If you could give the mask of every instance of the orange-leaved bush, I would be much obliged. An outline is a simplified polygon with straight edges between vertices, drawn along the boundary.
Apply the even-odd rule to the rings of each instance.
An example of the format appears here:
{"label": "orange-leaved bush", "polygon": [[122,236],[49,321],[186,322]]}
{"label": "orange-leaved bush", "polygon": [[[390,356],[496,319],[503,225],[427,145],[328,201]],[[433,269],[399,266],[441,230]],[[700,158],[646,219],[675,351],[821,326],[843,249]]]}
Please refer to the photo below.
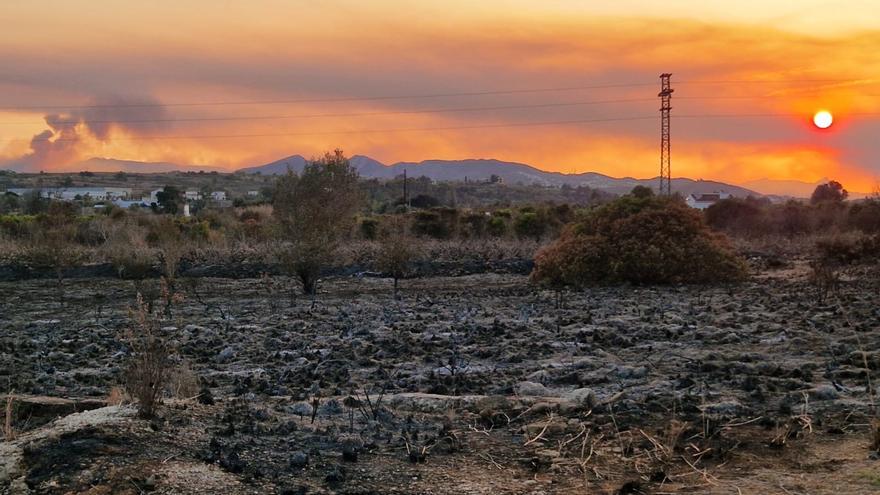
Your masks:
{"label": "orange-leaved bush", "polygon": [[591,211],[567,226],[558,240],[537,253],[531,278],[535,282],[554,287],[626,282],[640,284],[697,283],[729,282],[744,279],[746,272],[745,263],[733,253],[724,236],[709,230],[699,212],[688,207],[681,199],[660,197],[627,195]]}

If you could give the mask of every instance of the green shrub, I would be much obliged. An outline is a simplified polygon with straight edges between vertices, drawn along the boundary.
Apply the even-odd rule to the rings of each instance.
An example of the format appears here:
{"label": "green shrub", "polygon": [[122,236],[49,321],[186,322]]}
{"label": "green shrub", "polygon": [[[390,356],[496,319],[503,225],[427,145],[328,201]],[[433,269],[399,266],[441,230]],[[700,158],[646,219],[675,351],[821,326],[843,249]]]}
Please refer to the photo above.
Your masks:
{"label": "green shrub", "polygon": [[376,240],[379,226],[379,222],[377,219],[370,217],[361,219],[360,226],[360,233],[362,238],[368,240]]}
{"label": "green shrub", "polygon": [[0,215],[0,232],[1,232],[13,238],[22,238],[28,234],[36,219],[36,217],[31,215]]}
{"label": "green shrub", "polygon": [[506,235],[508,227],[507,223],[504,217],[498,216],[493,215],[488,221],[486,226],[486,230],[487,234],[493,237],[502,237]]}
{"label": "green shrub", "polygon": [[532,279],[536,282],[552,286],[579,286],[597,283],[615,283],[626,282],[642,284],[705,283],[741,280],[745,275],[745,263],[732,253],[724,237],[709,230],[698,212],[686,206],[680,199],[626,196],[617,200],[591,211],[581,220],[569,225],[555,243],[541,250],[536,257]]}
{"label": "green shrub", "polygon": [[547,223],[545,218],[537,212],[533,211],[528,211],[524,208],[517,216],[513,225],[514,231],[519,239],[530,238],[538,240],[543,236],[547,229]]}

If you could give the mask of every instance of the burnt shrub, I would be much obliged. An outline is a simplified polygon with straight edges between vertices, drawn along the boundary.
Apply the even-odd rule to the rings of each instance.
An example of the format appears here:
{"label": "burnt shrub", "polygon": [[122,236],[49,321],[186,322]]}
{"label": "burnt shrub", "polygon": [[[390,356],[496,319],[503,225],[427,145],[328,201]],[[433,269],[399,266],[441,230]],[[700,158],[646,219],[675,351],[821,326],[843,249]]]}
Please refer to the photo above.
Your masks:
{"label": "burnt shrub", "polygon": [[418,208],[423,209],[432,208],[440,206],[440,201],[436,198],[432,196],[424,194],[418,194],[410,200],[410,206],[413,208]]}
{"label": "burnt shrub", "polygon": [[461,234],[469,238],[481,238],[485,236],[487,224],[489,218],[485,213],[479,212],[471,212],[464,215],[462,219],[462,230]]}
{"label": "burnt shrub", "polygon": [[735,198],[727,198],[717,202],[706,209],[705,214],[708,225],[715,229],[741,235],[754,235],[762,232],[765,228],[764,212],[759,202],[750,198],[745,199]]}
{"label": "burnt shrub", "polygon": [[849,208],[847,222],[850,227],[866,233],[876,233],[880,232],[880,198],[872,198],[859,202],[855,203]]}
{"label": "burnt shrub", "polygon": [[359,227],[361,237],[366,240],[376,240],[379,228],[379,222],[376,218],[369,217],[361,219]]}
{"label": "burnt shrub", "polygon": [[453,208],[440,207],[429,210],[418,211],[414,217],[414,222],[412,226],[412,231],[415,235],[431,237],[437,239],[448,239],[454,236],[458,229],[459,211]]}
{"label": "burnt shrub", "polygon": [[816,242],[816,247],[820,260],[842,265],[875,261],[880,259],[880,235],[871,236],[854,234],[855,235],[837,235],[821,239]]}
{"label": "burnt shrub", "polygon": [[579,220],[567,226],[558,240],[540,251],[536,257],[532,281],[551,286],[579,286],[600,283],[616,283],[627,282],[641,284],[702,283],[737,281],[745,278],[746,270],[744,262],[733,254],[725,238],[709,229],[698,212],[686,206],[680,199],[656,197],[637,197],[629,195],[588,212]]}

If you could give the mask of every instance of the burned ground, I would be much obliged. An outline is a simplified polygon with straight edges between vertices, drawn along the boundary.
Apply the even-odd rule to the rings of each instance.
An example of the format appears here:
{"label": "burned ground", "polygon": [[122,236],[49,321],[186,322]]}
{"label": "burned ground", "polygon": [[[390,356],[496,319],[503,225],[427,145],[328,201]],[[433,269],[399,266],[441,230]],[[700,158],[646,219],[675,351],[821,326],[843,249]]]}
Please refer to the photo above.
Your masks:
{"label": "burned ground", "polygon": [[[0,479],[14,489],[45,493],[518,493],[563,493],[577,490],[600,493],[872,493],[880,489],[880,468],[870,457],[870,426],[880,358],[880,290],[875,278],[855,270],[842,283],[839,294],[821,300],[803,272],[795,269],[767,273],[743,284],[719,287],[614,287],[565,294],[559,308],[555,295],[532,287],[524,276],[492,274],[404,280],[402,301],[392,301],[389,280],[347,277],[328,280],[316,302],[292,298],[288,279],[197,279],[180,283],[184,296],[163,324],[183,359],[201,381],[194,394],[177,394],[153,421],[135,419],[130,406],[113,406],[66,417],[79,427],[45,425],[31,413],[14,416],[19,437],[5,446],[16,466],[0,471]],[[156,283],[95,279],[67,281],[63,305],[51,280],[2,283],[0,387],[19,396],[103,398],[119,383],[127,349],[119,338],[137,291],[156,295]]]}

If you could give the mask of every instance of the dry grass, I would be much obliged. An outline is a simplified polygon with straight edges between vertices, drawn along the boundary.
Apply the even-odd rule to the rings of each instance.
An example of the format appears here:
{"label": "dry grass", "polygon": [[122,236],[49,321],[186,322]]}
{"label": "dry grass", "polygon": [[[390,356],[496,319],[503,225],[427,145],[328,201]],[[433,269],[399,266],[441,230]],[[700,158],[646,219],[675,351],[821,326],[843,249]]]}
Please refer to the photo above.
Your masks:
{"label": "dry grass", "polygon": [[14,407],[14,395],[11,391],[7,396],[6,400],[4,424],[4,438],[7,442],[15,439],[15,432],[13,423]]}
{"label": "dry grass", "polygon": [[107,406],[118,406],[123,404],[129,400],[129,399],[122,388],[117,386],[111,388],[106,399]]}
{"label": "dry grass", "polygon": [[171,396],[178,399],[192,399],[198,396],[200,388],[198,376],[192,369],[188,362],[183,361],[171,371],[168,381],[168,390]]}
{"label": "dry grass", "polygon": [[880,453],[880,419],[873,419],[870,426],[871,430],[871,443],[870,450],[876,452]]}

